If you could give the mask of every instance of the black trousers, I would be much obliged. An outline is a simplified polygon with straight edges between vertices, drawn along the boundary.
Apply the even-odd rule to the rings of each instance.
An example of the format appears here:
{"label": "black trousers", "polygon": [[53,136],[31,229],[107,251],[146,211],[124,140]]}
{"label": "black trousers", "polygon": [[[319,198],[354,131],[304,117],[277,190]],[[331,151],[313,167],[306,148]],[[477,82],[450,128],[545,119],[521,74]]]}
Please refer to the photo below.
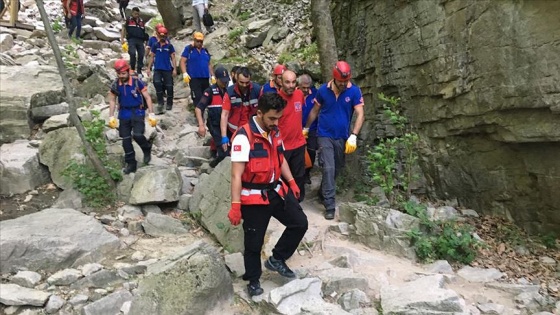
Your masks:
{"label": "black trousers", "polygon": [[138,38],[129,38],[128,41],[129,50],[128,51],[130,59],[130,66],[132,70],[140,74],[144,65],[143,62],[144,62],[145,48],[145,44],[143,40]]}
{"label": "black trousers", "polygon": [[164,89],[167,93],[166,100],[166,104],[168,109],[172,107],[174,95],[172,70],[167,71],[163,70],[154,70],[153,79],[154,86],[156,90],[156,93],[158,105],[163,106],[164,102]]}
{"label": "black trousers", "polygon": [[126,17],[126,9],[128,5],[128,0],[122,1],[124,0],[120,0],[119,3],[119,11],[121,15],[121,16],[124,20]]}
{"label": "black trousers", "polygon": [[249,281],[259,280],[262,273],[261,252],[262,247],[267,228],[271,217],[275,218],[286,227],[283,233],[272,252],[275,259],[287,260],[292,256],[306,232],[308,228],[308,223],[307,218],[301,207],[291,192],[287,194],[285,200],[280,197],[275,191],[270,191],[268,195],[270,203],[269,205],[242,205],[241,208],[243,221],[244,237],[244,258],[245,272],[243,279]]}
{"label": "black trousers", "polygon": [[305,145],[300,147],[292,150],[284,150],[284,156],[290,168],[290,170],[300,190],[300,195],[299,202],[303,201],[305,197]]}
{"label": "black trousers", "polygon": [[151,152],[151,144],[144,135],[145,128],[144,115],[133,115],[131,119],[119,119],[119,135],[122,139],[122,143],[125,154],[125,163],[136,163],[135,154],[132,142],[132,137],[141,148],[144,153]]}
{"label": "black trousers", "polygon": [[191,78],[191,80],[189,84],[189,86],[191,90],[191,97],[193,101],[194,106],[196,107],[200,100],[204,91],[210,86],[209,79],[210,78]]}
{"label": "black trousers", "polygon": [[216,164],[223,160],[227,155],[227,152],[224,151],[221,142],[222,137],[221,136],[221,132],[220,128],[219,123],[207,121],[207,126],[212,137],[215,145],[216,147]]}
{"label": "black trousers", "polygon": [[312,167],[305,170],[305,177],[308,178],[310,177],[310,173],[312,169],[316,159],[318,147],[317,132],[316,130],[309,132],[307,140],[307,150],[309,154],[311,161]]}

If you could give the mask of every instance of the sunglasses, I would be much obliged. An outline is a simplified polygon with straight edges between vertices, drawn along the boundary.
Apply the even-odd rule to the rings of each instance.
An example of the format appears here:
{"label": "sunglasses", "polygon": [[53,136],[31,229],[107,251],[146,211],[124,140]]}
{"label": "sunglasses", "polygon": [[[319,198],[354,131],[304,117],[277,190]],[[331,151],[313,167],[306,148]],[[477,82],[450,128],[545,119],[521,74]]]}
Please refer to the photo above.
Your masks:
{"label": "sunglasses", "polygon": [[195,40],[195,42],[200,43],[204,42],[202,41],[204,40]]}

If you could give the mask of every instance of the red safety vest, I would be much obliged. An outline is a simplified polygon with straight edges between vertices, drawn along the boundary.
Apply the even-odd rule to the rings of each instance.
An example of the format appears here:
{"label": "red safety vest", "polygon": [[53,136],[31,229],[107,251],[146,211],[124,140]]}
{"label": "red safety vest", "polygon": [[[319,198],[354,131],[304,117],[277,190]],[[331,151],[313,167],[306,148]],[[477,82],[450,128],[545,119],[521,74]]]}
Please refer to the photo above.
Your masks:
{"label": "red safety vest", "polygon": [[271,131],[272,144],[265,138],[260,133],[252,118],[248,123],[240,127],[234,135],[243,134],[248,137],[250,145],[249,161],[246,163],[244,171],[241,177],[242,183],[241,197],[240,200],[242,205],[265,205],[269,204],[268,191],[275,190],[283,199],[289,188],[280,180],[281,172],[281,166],[284,160],[282,140],[279,132]]}
{"label": "red safety vest", "polygon": [[248,93],[244,95],[240,92],[236,84],[227,88],[227,92],[230,100],[231,106],[228,121],[228,128],[231,132],[235,132],[238,128],[238,127],[243,125],[250,121],[250,117],[256,114],[258,102],[260,86],[252,82],[250,84]]}

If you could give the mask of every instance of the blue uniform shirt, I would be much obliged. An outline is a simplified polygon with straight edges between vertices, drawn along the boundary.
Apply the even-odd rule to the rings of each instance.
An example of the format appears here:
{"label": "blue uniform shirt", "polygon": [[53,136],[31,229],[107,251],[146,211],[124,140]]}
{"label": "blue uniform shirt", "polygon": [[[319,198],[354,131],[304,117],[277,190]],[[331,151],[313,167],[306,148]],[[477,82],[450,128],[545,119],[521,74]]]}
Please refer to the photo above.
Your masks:
{"label": "blue uniform shirt", "polygon": [[186,58],[187,72],[191,78],[210,78],[210,73],[209,68],[210,60],[211,56],[206,48],[202,47],[200,51],[192,45],[187,45],[184,50],[181,56]]}
{"label": "blue uniform shirt", "polygon": [[263,94],[268,92],[272,92],[277,93],[277,88],[274,83],[273,81],[269,81],[263,85],[261,89],[261,93],[263,93]]}
{"label": "blue uniform shirt", "polygon": [[157,42],[151,47],[151,51],[155,54],[154,59],[154,70],[173,71],[173,66],[171,60],[171,56],[175,51],[174,46],[167,42],[164,44],[159,43],[161,42]]}
{"label": "blue uniform shirt", "polygon": [[[317,89],[313,86],[310,87],[311,93],[311,94],[305,96],[305,103],[303,107],[302,114],[302,126],[305,127],[308,118],[310,113],[314,106],[314,101],[317,93]],[[317,130],[318,121],[318,117],[311,125],[309,129],[309,131],[313,131]]]}
{"label": "blue uniform shirt", "polygon": [[331,87],[334,82],[332,81],[322,85],[319,89],[315,99],[321,106],[318,117],[318,129],[317,133],[319,137],[326,137],[336,139],[347,139],[349,136],[350,125],[355,106],[363,106],[363,101],[362,94],[359,87],[349,82],[346,90],[337,97]]}
{"label": "blue uniform shirt", "polygon": [[144,89],[146,89],[145,85],[142,80],[134,79],[130,77],[128,82],[124,84],[119,81],[116,87],[119,94],[117,97],[119,108],[118,119],[131,119],[133,115],[136,116],[145,116],[145,109],[140,107],[144,106],[143,105],[143,99],[141,94]]}

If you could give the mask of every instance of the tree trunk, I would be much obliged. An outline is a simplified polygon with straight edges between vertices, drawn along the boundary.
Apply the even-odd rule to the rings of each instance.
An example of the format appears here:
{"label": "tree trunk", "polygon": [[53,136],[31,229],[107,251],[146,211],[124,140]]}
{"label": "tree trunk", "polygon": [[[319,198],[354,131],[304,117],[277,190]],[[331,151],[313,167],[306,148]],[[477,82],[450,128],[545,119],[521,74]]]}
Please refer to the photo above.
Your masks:
{"label": "tree trunk", "polygon": [[49,18],[45,10],[43,0],[36,0],[37,5],[42,19],[49,43],[53,51],[54,56],[57,63],[58,70],[61,76],[67,100],[69,104],[69,112],[70,120],[77,130],[79,136],[83,143],[87,155],[95,168],[113,190],[116,190],[116,186],[108,172],[94,150],[86,139],[85,134],[85,130],[77,114],[77,108],[67,76],[60,49],[54,35]]}
{"label": "tree trunk", "polygon": [[331,79],[332,69],[338,60],[336,41],[335,41],[333,28],[330,11],[330,0],[311,0],[311,20],[318,45],[320,62],[321,66],[321,71],[323,82],[326,82]]}
{"label": "tree trunk", "polygon": [[[175,35],[177,31],[183,28],[180,15],[177,9],[173,4],[173,1],[169,0],[156,0],[158,10],[162,16],[163,22],[165,26],[168,30],[170,35]],[[189,3],[190,6],[190,0]]]}

